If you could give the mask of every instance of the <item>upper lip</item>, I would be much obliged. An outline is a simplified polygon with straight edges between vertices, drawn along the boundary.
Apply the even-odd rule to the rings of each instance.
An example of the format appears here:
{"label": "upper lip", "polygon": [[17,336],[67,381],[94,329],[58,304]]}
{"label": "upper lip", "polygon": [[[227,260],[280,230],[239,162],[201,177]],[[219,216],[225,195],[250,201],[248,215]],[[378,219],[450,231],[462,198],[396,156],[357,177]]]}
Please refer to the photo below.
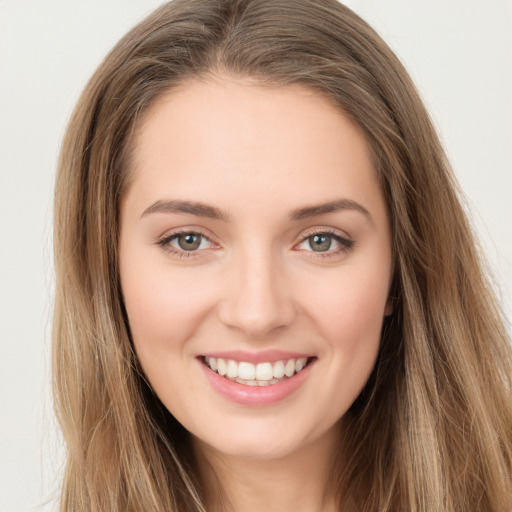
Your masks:
{"label": "upper lip", "polygon": [[239,362],[243,361],[255,364],[266,362],[271,362],[271,363],[282,360],[306,358],[312,357],[311,354],[279,350],[266,350],[255,352],[251,352],[240,350],[235,350],[231,351],[219,351],[203,353],[198,357],[221,358],[227,360],[233,360]]}

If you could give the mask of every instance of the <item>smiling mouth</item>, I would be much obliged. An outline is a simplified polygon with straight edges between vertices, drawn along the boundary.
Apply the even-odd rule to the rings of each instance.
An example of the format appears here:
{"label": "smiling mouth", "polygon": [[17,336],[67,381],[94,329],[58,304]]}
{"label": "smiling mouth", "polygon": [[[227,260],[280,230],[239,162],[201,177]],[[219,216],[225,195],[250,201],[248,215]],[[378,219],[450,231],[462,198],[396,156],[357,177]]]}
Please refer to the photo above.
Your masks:
{"label": "smiling mouth", "polygon": [[227,379],[248,386],[272,386],[290,378],[299,373],[311,363],[317,357],[284,359],[272,362],[264,362],[256,364],[248,362],[229,359],[210,357],[202,357],[201,360],[210,370]]}

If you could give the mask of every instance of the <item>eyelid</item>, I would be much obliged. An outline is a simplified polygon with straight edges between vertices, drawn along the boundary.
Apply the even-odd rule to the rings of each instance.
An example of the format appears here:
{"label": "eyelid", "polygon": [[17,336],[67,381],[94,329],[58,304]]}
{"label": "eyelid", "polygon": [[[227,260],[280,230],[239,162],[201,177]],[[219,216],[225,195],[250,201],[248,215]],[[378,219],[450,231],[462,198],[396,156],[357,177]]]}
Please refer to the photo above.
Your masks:
{"label": "eyelid", "polygon": [[196,257],[201,255],[201,253],[209,249],[200,249],[189,251],[179,249],[170,245],[170,242],[177,237],[181,235],[190,234],[198,235],[207,240],[212,244],[214,249],[220,248],[220,246],[205,229],[194,226],[189,227],[182,227],[167,231],[156,239],[155,243],[168,253],[181,257]]}
{"label": "eyelid", "polygon": [[331,227],[318,226],[316,227],[309,228],[302,232],[300,236],[302,241],[314,235],[320,234],[324,234],[332,236],[337,236],[347,240],[352,241],[352,238],[347,232]]}
{"label": "eyelid", "polygon": [[330,249],[326,251],[318,251],[302,249],[296,249],[308,253],[311,257],[320,258],[326,258],[333,257],[352,250],[355,243],[352,237],[342,231],[329,227],[330,228],[314,227],[316,228],[311,228],[302,233],[299,241],[294,245],[294,249],[296,248],[313,236],[318,235],[325,235],[332,238],[341,246],[336,249]]}
{"label": "eyelid", "polygon": [[[213,236],[209,234],[208,230],[194,226],[186,226],[167,231],[156,239],[155,243],[168,253],[180,257],[197,257],[202,256],[205,251],[221,248],[220,244],[214,240]],[[316,227],[308,229],[300,235],[300,239],[293,245],[293,249],[310,254],[310,257],[323,258],[334,257],[352,249],[355,242],[348,234],[340,230],[330,227]],[[185,234],[192,234],[200,236],[208,241],[213,247],[191,250],[189,251],[171,246],[170,242],[177,237]],[[300,249],[296,248],[313,235],[325,235],[331,237],[341,246],[336,249],[330,249],[326,251],[319,251]]]}

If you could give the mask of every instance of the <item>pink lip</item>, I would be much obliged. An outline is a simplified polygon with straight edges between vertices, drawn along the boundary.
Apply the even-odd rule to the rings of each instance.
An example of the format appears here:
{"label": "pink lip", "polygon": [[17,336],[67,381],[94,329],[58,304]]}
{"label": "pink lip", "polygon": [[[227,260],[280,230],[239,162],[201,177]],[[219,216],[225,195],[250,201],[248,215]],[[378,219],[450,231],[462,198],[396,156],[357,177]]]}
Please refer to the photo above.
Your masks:
{"label": "pink lip", "polygon": [[[214,390],[229,400],[236,403],[247,406],[266,406],[279,402],[298,390],[308,377],[316,359],[308,364],[303,370],[291,377],[283,380],[276,384],[265,386],[250,386],[237,383],[221,376],[212,370],[205,364],[199,360],[198,361],[204,373]],[[247,359],[241,358],[240,360],[249,362]],[[227,359],[237,360],[232,356]],[[209,357],[221,357],[223,356],[211,356]]]}
{"label": "pink lip", "polygon": [[206,357],[221,358],[227,360],[233,360],[238,362],[243,361],[255,364],[266,362],[270,362],[272,363],[281,360],[285,361],[290,359],[311,358],[312,354],[307,354],[274,350],[259,351],[254,353],[245,351],[237,350],[239,351],[210,352],[201,354],[201,357]]}

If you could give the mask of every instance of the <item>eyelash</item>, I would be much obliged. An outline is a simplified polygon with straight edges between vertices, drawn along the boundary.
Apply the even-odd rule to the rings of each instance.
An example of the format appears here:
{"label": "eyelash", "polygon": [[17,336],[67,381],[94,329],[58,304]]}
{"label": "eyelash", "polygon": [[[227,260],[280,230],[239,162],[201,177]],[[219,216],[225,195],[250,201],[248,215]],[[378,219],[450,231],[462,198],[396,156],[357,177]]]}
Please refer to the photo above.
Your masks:
{"label": "eyelash", "polygon": [[340,245],[338,249],[323,251],[309,251],[313,257],[323,259],[333,257],[343,253],[348,252],[354,248],[354,241],[339,234],[332,230],[320,230],[310,232],[304,235],[298,245],[300,245],[309,239],[314,236],[326,236],[332,239]]}
{"label": "eyelash", "polygon": [[[342,246],[337,249],[324,251],[303,251],[311,253],[312,257],[323,259],[332,257],[352,250],[354,246],[354,241],[347,238],[331,230],[321,230],[310,232],[303,236],[298,244],[293,247],[301,245],[313,236],[327,236]],[[183,235],[194,235],[200,237],[208,242],[213,243],[210,238],[200,231],[188,230],[181,230],[164,236],[157,241],[157,245],[167,252],[176,257],[197,257],[202,250],[178,250],[170,245],[172,241]]]}
{"label": "eyelash", "polygon": [[177,250],[169,244],[175,239],[183,235],[194,235],[213,243],[210,238],[200,231],[188,230],[181,230],[166,235],[157,241],[157,244],[164,250],[174,256],[179,258],[186,257],[195,257],[200,250],[193,250],[189,251],[183,250]]}

